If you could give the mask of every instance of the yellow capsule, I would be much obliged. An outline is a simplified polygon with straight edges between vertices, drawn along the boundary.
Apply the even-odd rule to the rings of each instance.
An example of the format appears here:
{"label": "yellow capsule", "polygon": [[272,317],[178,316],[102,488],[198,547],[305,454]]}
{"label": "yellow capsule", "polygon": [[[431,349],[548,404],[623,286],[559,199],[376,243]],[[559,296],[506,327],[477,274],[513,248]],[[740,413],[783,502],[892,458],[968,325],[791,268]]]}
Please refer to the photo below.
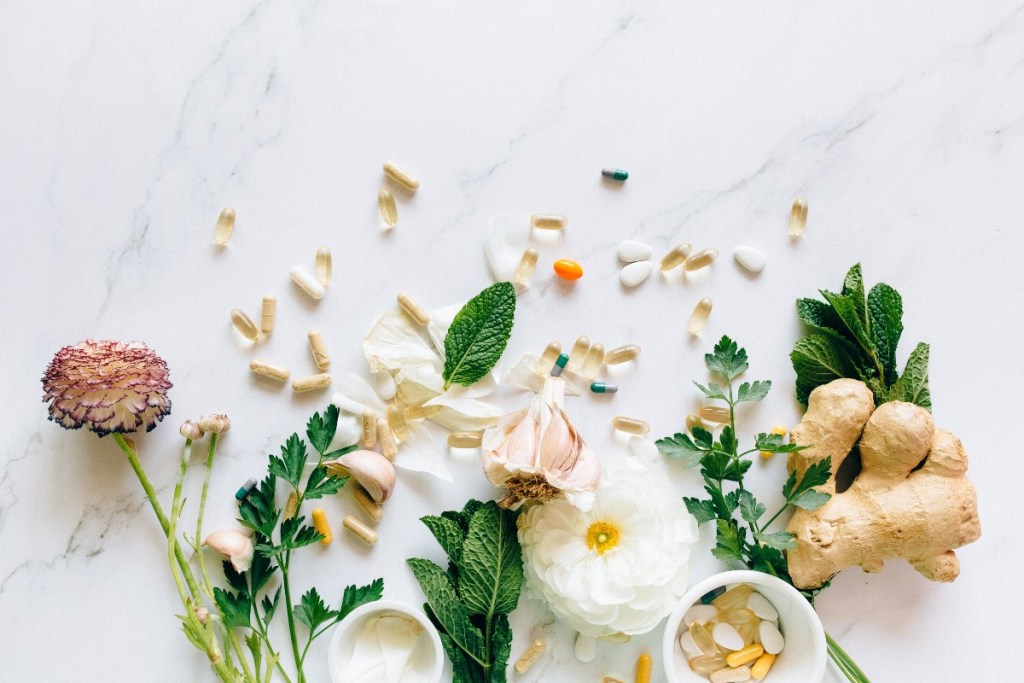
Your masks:
{"label": "yellow capsule", "polygon": [[354,535],[368,545],[373,545],[378,541],[378,536],[375,531],[352,516],[345,516],[343,519],[343,526]]}
{"label": "yellow capsule", "polygon": [[332,261],[332,255],[330,249],[325,246],[320,246],[316,252],[316,269],[318,279],[322,285],[326,286],[330,284],[332,277],[333,270]]}
{"label": "yellow capsule", "polygon": [[361,415],[361,429],[362,427],[361,439],[363,446],[368,449],[372,449],[375,445],[377,440],[377,419],[373,411],[367,410]]}
{"label": "yellow capsule", "polygon": [[546,645],[543,640],[538,639],[533,641],[517,660],[514,666],[516,673],[524,673],[528,671],[545,651]]}
{"label": "yellow capsule", "polygon": [[693,427],[698,427],[707,431],[710,431],[706,425],[699,416],[691,414],[685,418],[685,424],[687,431],[692,433]]}
{"label": "yellow capsule", "polygon": [[379,213],[386,226],[390,228],[396,225],[398,221],[398,214],[397,209],[393,195],[387,190],[382,188],[378,192],[377,196]]}
{"label": "yellow capsule", "polygon": [[[785,437],[787,433],[787,429],[783,426],[779,425],[774,425],[769,433],[773,435],[777,435]],[[761,457],[765,458],[769,458],[775,453],[772,451],[759,451]]]}
{"label": "yellow capsule", "polygon": [[299,393],[324,389],[330,386],[331,382],[331,375],[327,373],[323,373],[292,380],[292,388],[294,392]]}
{"label": "yellow capsule", "polygon": [[632,344],[620,346],[607,352],[604,357],[604,363],[608,365],[614,365],[634,360],[641,352],[640,346]]}
{"label": "yellow capsule", "polygon": [[360,486],[356,486],[353,491],[353,497],[366,515],[373,521],[379,521],[382,517],[382,507],[372,499],[366,491]]}
{"label": "yellow capsule", "polygon": [[307,336],[314,362],[319,370],[327,370],[331,364],[330,358],[324,341],[321,334],[317,331],[310,331]]}
{"label": "yellow capsule", "polygon": [[225,208],[219,215],[215,227],[215,243],[220,246],[225,246],[228,242],[232,234],[236,219],[236,214],[234,208]]}
{"label": "yellow capsule", "polygon": [[726,663],[725,656],[720,653],[712,655],[703,655],[695,657],[689,660],[688,664],[692,671],[696,673],[705,675],[726,668]]}
{"label": "yellow capsule", "polygon": [[709,248],[711,249],[704,249],[687,257],[683,265],[685,271],[693,271],[708,266],[718,257],[719,253],[717,249]]}
{"label": "yellow capsule", "polygon": [[653,664],[651,655],[647,653],[642,653],[638,658],[636,668],[636,683],[650,683],[652,672],[652,664]]}
{"label": "yellow capsule", "polygon": [[242,336],[251,341],[256,341],[260,334],[258,329],[249,316],[238,308],[235,308],[230,310],[230,318],[235,328]]}
{"label": "yellow capsule", "polygon": [[298,502],[297,493],[293,488],[286,502],[283,512],[283,519],[289,519],[295,516],[298,508]]}
{"label": "yellow capsule", "polygon": [[591,346],[586,355],[582,369],[583,376],[587,379],[592,379],[598,375],[604,363],[604,358],[605,354],[603,345],[598,343]]}
{"label": "yellow capsule", "polygon": [[452,432],[447,438],[448,445],[453,448],[464,448],[468,449],[480,447],[482,442],[482,433],[478,432]]}
{"label": "yellow capsule", "polygon": [[740,608],[745,606],[749,597],[753,593],[753,589],[749,584],[738,584],[724,593],[715,598],[712,602],[719,610],[728,610]]}
{"label": "yellow capsule", "polygon": [[257,360],[252,360],[249,364],[251,371],[258,375],[282,382],[286,381],[290,378],[290,373],[288,369],[276,366]]}
{"label": "yellow capsule", "polygon": [[275,325],[277,300],[275,296],[267,295],[262,298],[261,319],[260,331],[264,334],[268,334],[272,333]]}
{"label": "yellow capsule", "polygon": [[808,206],[805,199],[799,197],[794,200],[792,206],[789,221],[789,235],[793,238],[799,238],[804,234],[806,227],[808,210]]}
{"label": "yellow capsule", "polygon": [[[758,619],[752,610],[744,608],[738,608],[736,609],[719,609],[718,614],[717,621],[727,623],[737,627],[744,624],[753,622]],[[731,664],[729,666],[739,666]]]}
{"label": "yellow capsule", "polygon": [[689,627],[689,632],[694,642],[703,653],[708,656],[713,656],[720,653],[708,627],[694,620]]}
{"label": "yellow capsule", "polygon": [[527,248],[523,253],[515,273],[513,281],[517,291],[522,291],[528,288],[532,280],[535,270],[539,255],[537,250],[533,248]]}
{"label": "yellow capsule", "polygon": [[417,323],[426,326],[430,321],[430,315],[407,294],[403,293],[399,293],[397,297],[397,301],[402,310]]}
{"label": "yellow capsule", "polygon": [[565,228],[569,222],[565,216],[553,214],[535,214],[530,216],[530,221],[533,227],[540,229],[560,230]]}
{"label": "yellow capsule", "polygon": [[759,681],[765,678],[773,665],[776,658],[776,655],[764,653],[756,660],[751,668],[751,675],[754,680]]}
{"label": "yellow capsule", "polygon": [[728,666],[734,668],[739,667],[754,661],[764,654],[764,650],[762,646],[757,644],[753,644],[747,646],[742,649],[727,655],[726,660]]}
{"label": "yellow capsule", "polygon": [[689,243],[683,243],[675,246],[663,256],[659,264],[660,270],[667,272],[677,267],[683,263],[692,251],[692,245]]}
{"label": "yellow capsule", "polygon": [[695,335],[700,333],[705,326],[710,315],[713,303],[711,297],[705,297],[698,301],[694,308],[688,323],[688,332]]}
{"label": "yellow capsule", "polygon": [[612,419],[612,426],[616,429],[634,435],[643,436],[649,433],[650,429],[650,425],[642,419],[625,416],[617,416]]}
{"label": "yellow capsule", "polygon": [[549,343],[541,355],[535,367],[535,372],[539,374],[544,374],[548,373],[561,353],[562,346],[560,342],[556,340]]}
{"label": "yellow capsule", "polygon": [[405,188],[411,191],[417,190],[420,184],[419,181],[403,170],[390,162],[383,163],[383,170],[386,176]]}
{"label": "yellow capsule", "polygon": [[425,405],[421,403],[409,406],[406,411],[405,415],[407,419],[425,419],[437,414],[444,408],[440,405]]}
{"label": "yellow capsule", "polygon": [[381,447],[382,453],[388,460],[393,461],[397,453],[397,445],[394,434],[386,419],[377,419],[377,438]]}
{"label": "yellow capsule", "polygon": [[333,538],[329,522],[328,522],[325,511],[321,508],[317,508],[312,511],[312,518],[313,524],[316,530],[324,536],[321,540],[321,544],[326,545],[332,542]]}
{"label": "yellow capsule", "polygon": [[559,259],[553,263],[553,270],[558,276],[566,280],[573,281],[580,279],[584,272],[582,266],[576,261],[569,259]]}
{"label": "yellow capsule", "polygon": [[585,362],[586,356],[591,346],[589,338],[584,335],[580,335],[576,340],[569,354],[569,359],[565,369],[572,371],[577,372],[581,370]]}
{"label": "yellow capsule", "polygon": [[408,424],[404,412],[396,402],[393,402],[387,406],[386,417],[386,421],[393,434],[400,439],[408,439]]}

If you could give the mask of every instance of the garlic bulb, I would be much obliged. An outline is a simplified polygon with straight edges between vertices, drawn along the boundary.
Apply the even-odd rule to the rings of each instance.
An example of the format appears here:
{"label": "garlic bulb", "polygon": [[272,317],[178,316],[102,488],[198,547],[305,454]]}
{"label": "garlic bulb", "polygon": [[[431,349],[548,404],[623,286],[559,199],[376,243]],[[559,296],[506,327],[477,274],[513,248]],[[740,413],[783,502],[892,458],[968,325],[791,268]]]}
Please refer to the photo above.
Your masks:
{"label": "garlic bulb", "polygon": [[229,529],[222,529],[210,533],[202,543],[207,546],[227,557],[235,570],[241,573],[250,570],[254,553],[254,546],[251,538],[240,531]]}

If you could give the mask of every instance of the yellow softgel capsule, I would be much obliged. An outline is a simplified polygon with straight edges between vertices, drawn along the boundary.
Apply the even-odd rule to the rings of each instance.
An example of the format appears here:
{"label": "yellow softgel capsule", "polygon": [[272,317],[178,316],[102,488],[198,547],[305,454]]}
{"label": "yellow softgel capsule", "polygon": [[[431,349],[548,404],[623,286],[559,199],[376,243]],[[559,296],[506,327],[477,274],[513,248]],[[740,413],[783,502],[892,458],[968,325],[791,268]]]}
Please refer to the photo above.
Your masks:
{"label": "yellow softgel capsule", "polygon": [[729,409],[719,406],[705,406],[700,408],[699,417],[704,421],[722,424],[729,423],[730,419]]}
{"label": "yellow softgel capsule", "polygon": [[580,335],[575,341],[569,353],[569,359],[565,367],[569,370],[575,372],[579,372],[582,368],[584,364],[591,345],[589,338],[585,335]]}
{"label": "yellow softgel capsule", "polygon": [[531,225],[536,228],[540,229],[557,230],[562,230],[567,226],[568,220],[565,216],[553,214],[533,214],[530,218]]}
{"label": "yellow softgel capsule", "polygon": [[468,449],[480,447],[482,442],[482,432],[452,432],[447,438],[448,445],[453,448],[464,448]]}
{"label": "yellow softgel capsule", "polygon": [[233,231],[236,219],[236,214],[234,208],[225,208],[219,215],[215,227],[215,243],[220,246],[225,246],[228,242]]}
{"label": "yellow softgel capsule", "polygon": [[660,261],[659,266],[660,270],[667,272],[677,267],[683,263],[692,251],[692,245],[689,243],[683,243],[677,245],[664,255]]}
{"label": "yellow softgel capsule", "polygon": [[240,334],[248,340],[255,341],[258,339],[260,333],[258,328],[246,313],[237,308],[230,310],[230,318],[233,325]]}
{"label": "yellow softgel capsule", "polygon": [[553,268],[556,275],[566,280],[573,281],[580,279],[583,275],[583,268],[578,262],[568,259],[560,259],[554,262]]}
{"label": "yellow softgel capsule", "polygon": [[317,249],[315,262],[318,279],[322,285],[326,286],[330,284],[332,277],[333,270],[331,250],[326,246],[322,246]]}
{"label": "yellow softgel capsule", "polygon": [[683,264],[685,271],[693,271],[708,266],[718,257],[719,253],[717,249],[711,248],[704,249],[687,257]]}
{"label": "yellow softgel capsule", "polygon": [[325,512],[322,508],[317,508],[312,511],[312,518],[313,524],[316,530],[324,536],[320,542],[324,545],[331,544],[333,537],[329,523]]}
{"label": "yellow softgel capsule", "polygon": [[806,228],[808,211],[808,206],[805,199],[799,197],[794,200],[791,209],[789,223],[789,235],[793,238],[800,238],[804,233]]}
{"label": "yellow softgel capsule", "polygon": [[394,227],[398,221],[398,214],[394,196],[387,189],[379,189],[377,196],[379,213],[387,227]]}
{"label": "yellow softgel capsule", "polygon": [[634,344],[628,344],[614,348],[607,352],[604,357],[604,363],[608,365],[612,365],[624,363],[635,359],[640,355],[641,351],[640,347]]}
{"label": "yellow softgel capsule", "polygon": [[539,255],[537,249],[532,248],[528,248],[524,251],[517,268],[514,277],[513,282],[517,290],[521,292],[529,287],[534,274]]}
{"label": "yellow softgel capsule", "polygon": [[615,416],[612,420],[612,426],[616,429],[631,434],[639,436],[644,436],[650,432],[650,425],[644,420],[637,418],[625,416]]}
{"label": "yellow softgel capsule", "polygon": [[539,374],[549,372],[561,353],[562,347],[561,342],[556,340],[549,343],[541,355],[535,367],[535,372]]}
{"label": "yellow softgel capsule", "polygon": [[688,333],[696,335],[702,331],[708,321],[713,304],[713,300],[708,296],[699,300],[694,309],[688,322]]}

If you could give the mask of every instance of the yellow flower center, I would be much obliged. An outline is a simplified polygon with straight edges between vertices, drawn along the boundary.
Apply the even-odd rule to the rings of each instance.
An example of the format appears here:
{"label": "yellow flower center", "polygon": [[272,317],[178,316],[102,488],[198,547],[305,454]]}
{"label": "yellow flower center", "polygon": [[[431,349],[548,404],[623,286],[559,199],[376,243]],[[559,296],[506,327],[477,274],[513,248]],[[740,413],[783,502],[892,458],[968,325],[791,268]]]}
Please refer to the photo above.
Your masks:
{"label": "yellow flower center", "polygon": [[587,531],[586,539],[588,548],[592,550],[597,550],[598,554],[602,555],[607,551],[617,546],[619,541],[619,529],[614,525],[608,522],[601,521],[592,523]]}

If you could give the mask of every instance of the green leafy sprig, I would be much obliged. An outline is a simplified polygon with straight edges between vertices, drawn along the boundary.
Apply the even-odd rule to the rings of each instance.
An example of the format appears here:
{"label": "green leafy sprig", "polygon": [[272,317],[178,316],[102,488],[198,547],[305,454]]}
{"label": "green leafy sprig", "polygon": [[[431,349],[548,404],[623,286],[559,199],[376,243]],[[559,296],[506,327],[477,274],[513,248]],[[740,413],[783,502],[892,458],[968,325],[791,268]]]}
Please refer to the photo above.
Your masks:
{"label": "green leafy sprig", "polygon": [[876,404],[892,401],[907,401],[931,410],[931,400],[928,383],[929,345],[920,342],[910,355],[902,375],[897,372],[896,349],[903,330],[902,317],[903,313],[902,298],[895,289],[884,283],[877,283],[866,295],[861,266],[857,263],[847,273],[840,294],[820,289],[824,301],[806,298],[797,300],[798,317],[814,331],[797,342],[790,356],[797,377],[796,384],[797,398],[805,407],[811,391],[818,386],[845,377],[862,380],[873,391]]}
{"label": "green leafy sprig", "polygon": [[421,518],[449,558],[447,571],[430,560],[415,558],[407,560],[427,600],[425,611],[439,631],[442,643],[453,667],[453,683],[505,683],[505,672],[511,649],[512,635],[507,616],[517,605],[523,579],[521,552],[516,533],[516,513],[499,507],[492,501],[485,503],[471,499],[461,511],[448,511],[439,515]]}
{"label": "green leafy sprig", "polygon": [[485,289],[467,302],[455,317],[444,340],[445,362],[443,372],[444,386],[446,390],[453,384],[468,386],[483,378],[496,364],[505,350],[513,326],[516,303],[515,287],[509,282],[499,282]]}

